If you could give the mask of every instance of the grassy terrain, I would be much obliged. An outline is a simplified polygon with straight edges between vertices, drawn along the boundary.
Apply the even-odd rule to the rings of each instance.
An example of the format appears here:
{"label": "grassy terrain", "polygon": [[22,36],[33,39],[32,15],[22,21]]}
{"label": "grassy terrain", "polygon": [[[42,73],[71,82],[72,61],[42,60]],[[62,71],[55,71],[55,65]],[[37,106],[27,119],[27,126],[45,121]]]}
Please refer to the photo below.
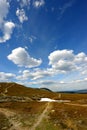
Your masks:
{"label": "grassy terrain", "polygon": [[59,127],[60,125],[61,129],[65,129],[68,130],[66,129],[75,130],[86,130],[87,128],[87,107],[81,106],[76,106],[64,104],[53,103],[53,108],[54,112],[51,111],[49,114],[50,120],[51,122],[55,124],[55,125]]}
{"label": "grassy terrain", "polygon": [[0,111],[0,130],[3,130],[1,129],[5,130],[9,129],[11,125],[8,118],[2,113]]}
{"label": "grassy terrain", "polygon": [[[79,101],[84,100],[87,102],[87,94],[78,94],[74,93],[76,94],[66,93],[61,93],[61,100],[65,100],[76,101],[74,102],[81,100]],[[58,94],[54,97],[56,100],[59,99],[59,95],[58,97],[59,94]]]}
{"label": "grassy terrain", "polygon": [[35,129],[38,130],[60,130],[60,128],[59,128],[51,122],[48,120],[44,119],[40,125]]}
{"label": "grassy terrain", "polygon": [[[60,100],[58,99],[65,100],[70,100],[70,103],[66,104],[67,103],[63,103],[51,102],[49,106],[50,108],[47,113],[45,113],[46,115],[42,120],[35,130],[87,130],[87,94],[72,94],[62,93],[60,98],[59,93],[56,93],[45,90],[40,89],[36,89],[28,88],[18,84],[14,83],[0,83],[0,95],[1,97],[10,96],[24,97],[28,97],[32,99],[32,101],[26,102],[19,102],[15,101],[15,102],[10,101],[4,102],[0,102],[0,130],[13,130],[9,128],[12,128],[13,126],[13,129],[17,124],[21,130],[31,130],[33,129],[29,129],[34,125],[38,118],[45,109],[47,105],[47,103],[45,102],[37,102],[37,98],[38,99],[42,97],[48,97],[50,98]],[[15,129],[17,130],[16,127]],[[14,125],[15,123],[15,126]]]}
{"label": "grassy terrain", "polygon": [[[16,121],[20,123],[22,127],[26,128],[24,127],[26,127],[30,128],[37,119],[37,118],[41,113],[44,109],[46,105],[46,103],[33,102],[27,103],[21,103],[13,102],[15,103],[11,102],[6,102],[8,103],[0,103],[0,109],[2,110],[4,109],[9,112],[10,110],[13,114],[14,115],[10,115],[7,121],[6,119],[5,121],[7,122],[4,122],[4,117],[3,119],[2,117],[2,122],[3,126],[5,124],[7,125],[9,120],[10,119],[14,121]],[[1,128],[0,130],[2,130]]]}
{"label": "grassy terrain", "polygon": [[56,97],[54,96],[59,94],[55,94],[54,92],[46,91],[48,90],[38,89],[26,87],[22,85],[14,83],[0,83],[0,96],[4,95],[9,96],[26,96],[36,100],[37,99],[41,97],[51,97],[49,98]]}

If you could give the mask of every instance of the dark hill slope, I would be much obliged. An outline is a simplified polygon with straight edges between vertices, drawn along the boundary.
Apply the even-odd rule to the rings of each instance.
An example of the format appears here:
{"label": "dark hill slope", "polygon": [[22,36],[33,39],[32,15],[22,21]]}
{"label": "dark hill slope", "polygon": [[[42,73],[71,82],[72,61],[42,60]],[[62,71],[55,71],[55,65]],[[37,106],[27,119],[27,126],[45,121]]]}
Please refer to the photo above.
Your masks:
{"label": "dark hill slope", "polygon": [[52,92],[50,89],[46,88],[41,88],[39,89],[45,90],[51,92]]}

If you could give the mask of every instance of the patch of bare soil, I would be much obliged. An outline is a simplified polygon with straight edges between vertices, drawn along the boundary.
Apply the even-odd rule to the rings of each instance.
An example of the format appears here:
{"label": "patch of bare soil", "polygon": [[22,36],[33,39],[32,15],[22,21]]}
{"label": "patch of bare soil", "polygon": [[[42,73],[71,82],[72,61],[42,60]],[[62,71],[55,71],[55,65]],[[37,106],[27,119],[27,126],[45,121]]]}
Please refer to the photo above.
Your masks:
{"label": "patch of bare soil", "polygon": [[[8,130],[22,130],[21,124],[20,123],[16,118],[16,116],[17,118],[16,113],[9,111],[8,109],[0,108],[0,113],[4,114],[7,120],[8,120],[10,124],[9,128],[10,127]],[[2,128],[2,130],[6,130],[4,129],[6,128]],[[5,123],[6,123],[6,122],[5,121]],[[7,130],[7,127],[6,129]]]}

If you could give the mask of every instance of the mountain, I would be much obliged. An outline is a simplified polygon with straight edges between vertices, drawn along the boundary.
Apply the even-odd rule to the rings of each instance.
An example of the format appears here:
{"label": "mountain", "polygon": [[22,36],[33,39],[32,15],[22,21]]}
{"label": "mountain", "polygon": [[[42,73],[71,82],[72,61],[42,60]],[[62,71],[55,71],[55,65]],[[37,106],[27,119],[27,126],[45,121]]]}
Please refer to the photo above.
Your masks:
{"label": "mountain", "polygon": [[80,93],[87,94],[87,89],[82,89],[84,90],[80,90],[76,91],[76,93]]}
{"label": "mountain", "polygon": [[67,93],[74,94],[76,93],[81,94],[79,93],[83,94],[87,93],[87,89],[81,89],[83,90],[78,90],[66,91],[59,91],[56,93],[66,93],[69,94]]}

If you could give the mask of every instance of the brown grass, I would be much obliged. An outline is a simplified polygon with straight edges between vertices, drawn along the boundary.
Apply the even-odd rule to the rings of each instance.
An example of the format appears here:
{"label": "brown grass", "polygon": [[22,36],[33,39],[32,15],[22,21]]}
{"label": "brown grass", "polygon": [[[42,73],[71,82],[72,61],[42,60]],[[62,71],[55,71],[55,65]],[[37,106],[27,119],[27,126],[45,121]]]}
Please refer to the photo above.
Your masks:
{"label": "brown grass", "polygon": [[80,130],[80,128],[84,128],[81,130],[85,130],[85,127],[87,130],[87,109],[85,107],[79,106],[70,106],[66,104],[62,104],[61,102],[61,104],[55,103],[53,103],[53,108],[54,112],[50,112],[49,115],[50,117],[50,121],[54,122],[54,124],[61,126],[61,129],[69,129],[76,130]]}
{"label": "brown grass", "polygon": [[[50,92],[45,90],[29,88],[23,86],[15,83],[0,83],[0,96],[4,95],[9,96],[19,96],[29,97],[33,99],[33,101],[27,102],[6,102],[0,103],[0,108],[4,108],[13,112],[17,115],[17,118],[15,118],[21,122],[23,127],[25,128],[26,126],[31,127],[37,119],[40,114],[42,113],[46,106],[46,102],[38,102],[36,101],[38,98],[45,97],[56,99],[68,100],[72,101],[69,103],[73,104],[80,104],[80,106],[78,105],[77,106],[73,105],[66,104],[62,103],[57,103],[53,102],[51,103],[52,107],[48,114],[48,118],[40,124],[42,125],[37,127],[38,130],[42,130],[41,126],[47,130],[51,129],[52,127],[52,130],[87,130],[87,107],[81,106],[82,103],[83,104],[87,104],[87,94],[71,94],[63,93],[61,94],[61,98],[59,98],[59,93]],[[0,118],[0,130],[2,130],[3,127],[5,127],[9,128],[9,120],[4,114],[0,113],[0,116],[3,118]],[[8,91],[6,92],[5,90],[7,89]],[[47,124],[44,126],[45,122]],[[12,87],[8,87],[11,86],[12,84]]]}
{"label": "brown grass", "polygon": [[[36,121],[39,115],[42,113],[46,106],[46,103],[36,102],[21,103],[15,102],[8,102],[6,103],[0,103],[0,107],[3,111],[4,108],[6,111],[10,111],[10,112],[14,113],[14,117],[10,116],[13,118],[11,120],[21,123],[21,126],[25,128],[28,127],[28,128],[32,126]],[[5,122],[2,122],[3,126],[4,124],[3,123]],[[15,120],[14,118],[15,116]]]}
{"label": "brown grass", "polygon": [[[47,90],[38,89],[26,87],[22,85],[14,83],[0,83],[0,95],[2,95],[2,92],[3,94],[4,92],[6,96],[26,96],[34,99],[38,99],[40,97],[51,97],[49,98],[55,97],[56,93],[47,91]],[[7,87],[8,92],[7,90],[7,93],[5,93],[5,91]]]}

